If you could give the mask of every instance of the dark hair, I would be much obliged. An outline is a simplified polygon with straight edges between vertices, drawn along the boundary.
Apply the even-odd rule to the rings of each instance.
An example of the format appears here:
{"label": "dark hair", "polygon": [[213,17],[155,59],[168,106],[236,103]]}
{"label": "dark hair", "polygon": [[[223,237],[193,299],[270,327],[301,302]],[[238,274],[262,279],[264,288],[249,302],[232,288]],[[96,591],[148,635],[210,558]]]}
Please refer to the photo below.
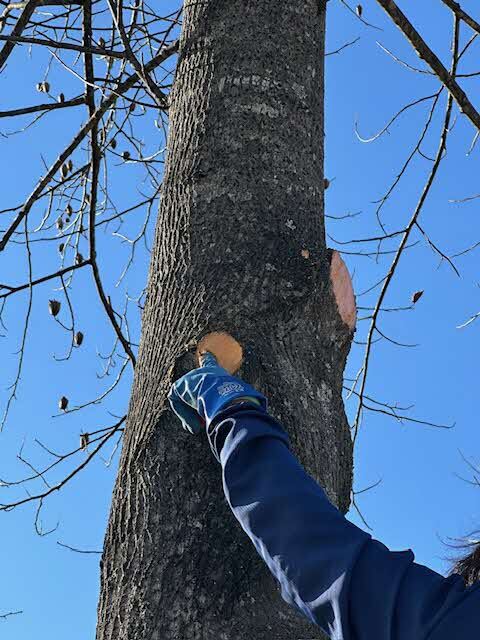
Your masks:
{"label": "dark hair", "polygon": [[456,548],[468,549],[468,554],[454,561],[451,573],[455,573],[461,575],[464,579],[467,585],[470,586],[480,580],[480,539],[478,539],[478,531],[476,540],[469,540],[460,545]]}

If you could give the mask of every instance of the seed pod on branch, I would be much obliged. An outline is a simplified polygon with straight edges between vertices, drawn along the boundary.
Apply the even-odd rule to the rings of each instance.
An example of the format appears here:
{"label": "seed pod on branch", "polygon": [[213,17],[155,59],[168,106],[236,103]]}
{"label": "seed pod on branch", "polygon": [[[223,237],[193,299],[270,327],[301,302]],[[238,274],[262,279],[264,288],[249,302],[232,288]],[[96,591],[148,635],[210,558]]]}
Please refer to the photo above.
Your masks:
{"label": "seed pod on branch", "polygon": [[69,159],[67,163],[68,170],[71,172],[73,169],[73,163],[72,159]]}
{"label": "seed pod on branch", "polygon": [[57,316],[61,308],[61,304],[59,300],[51,299],[53,300],[49,300],[49,311],[52,316],[55,317]]}
{"label": "seed pod on branch", "polygon": [[58,405],[60,410],[65,411],[67,411],[66,410],[68,406],[68,398],[67,398],[64,396],[62,396],[59,401]]}
{"label": "seed pod on branch", "polygon": [[43,83],[43,90],[45,93],[49,93],[50,90],[50,86],[49,82],[45,81]]}
{"label": "seed pod on branch", "polygon": [[83,433],[81,434],[80,435],[80,447],[82,450],[86,450],[88,446],[89,442],[89,434],[87,433]]}
{"label": "seed pod on branch", "polygon": [[359,17],[362,17],[363,12],[363,8],[362,5],[358,4],[356,8],[356,12]]}
{"label": "seed pod on branch", "polygon": [[329,188],[330,184],[330,180],[328,178],[324,178],[324,190],[327,190]]}
{"label": "seed pod on branch", "polygon": [[84,338],[84,334],[80,331],[79,331],[75,333],[74,338],[74,342],[75,346],[80,347],[83,342]]}
{"label": "seed pod on branch", "polygon": [[67,203],[65,211],[68,216],[72,215],[73,211],[72,207],[69,203],[68,205]]}
{"label": "seed pod on branch", "polygon": [[98,44],[100,48],[105,48],[106,44],[106,43],[103,37],[100,37],[98,41]]}
{"label": "seed pod on branch", "polygon": [[62,218],[60,217],[59,217],[56,222],[56,225],[57,229],[61,231],[62,230],[64,226],[64,222]]}
{"label": "seed pod on branch", "polygon": [[59,103],[64,103],[65,101],[65,97],[63,93],[61,93],[59,94],[57,99]]}
{"label": "seed pod on branch", "polygon": [[84,261],[84,259],[81,253],[77,253],[75,257],[75,264],[77,265],[81,265]]}
{"label": "seed pod on branch", "polygon": [[58,249],[59,253],[63,253],[65,246],[65,244],[64,243],[60,243],[60,246],[59,244]]}
{"label": "seed pod on branch", "polygon": [[129,151],[123,151],[122,154],[122,159],[125,160],[125,161],[130,159],[131,155]]}
{"label": "seed pod on branch", "polygon": [[113,138],[110,142],[110,146],[113,150],[114,149],[117,147],[117,142],[115,138]]}
{"label": "seed pod on branch", "polygon": [[420,299],[423,296],[424,292],[423,290],[419,291],[418,291],[413,294],[411,300],[413,304],[416,304]]}
{"label": "seed pod on branch", "polygon": [[62,178],[66,178],[68,174],[68,168],[67,164],[64,163],[61,167],[61,176]]}

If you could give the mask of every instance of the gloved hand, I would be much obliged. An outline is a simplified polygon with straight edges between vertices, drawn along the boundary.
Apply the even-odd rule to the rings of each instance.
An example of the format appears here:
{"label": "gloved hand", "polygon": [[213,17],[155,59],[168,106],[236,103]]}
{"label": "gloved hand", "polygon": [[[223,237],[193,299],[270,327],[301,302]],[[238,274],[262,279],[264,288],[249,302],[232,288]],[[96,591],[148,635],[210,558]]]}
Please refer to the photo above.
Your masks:
{"label": "gloved hand", "polygon": [[201,366],[191,371],[180,378],[171,386],[168,397],[171,408],[181,421],[183,428],[194,434],[198,433],[206,426],[208,427],[213,418],[232,401],[247,397],[250,401],[267,410],[267,401],[264,395],[257,391],[254,387],[240,379],[233,376],[225,369],[218,364],[214,355],[208,352],[200,357]]}

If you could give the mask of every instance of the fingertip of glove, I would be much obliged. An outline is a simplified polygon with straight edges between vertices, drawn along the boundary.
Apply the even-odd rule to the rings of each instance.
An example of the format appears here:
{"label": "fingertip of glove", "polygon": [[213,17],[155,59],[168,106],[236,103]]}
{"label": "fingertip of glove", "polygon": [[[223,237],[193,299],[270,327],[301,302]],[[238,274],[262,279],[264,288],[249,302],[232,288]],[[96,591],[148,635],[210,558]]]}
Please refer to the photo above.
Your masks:
{"label": "fingertip of glove", "polygon": [[199,359],[200,367],[213,366],[218,366],[218,363],[216,357],[210,352],[207,351],[199,355]]}

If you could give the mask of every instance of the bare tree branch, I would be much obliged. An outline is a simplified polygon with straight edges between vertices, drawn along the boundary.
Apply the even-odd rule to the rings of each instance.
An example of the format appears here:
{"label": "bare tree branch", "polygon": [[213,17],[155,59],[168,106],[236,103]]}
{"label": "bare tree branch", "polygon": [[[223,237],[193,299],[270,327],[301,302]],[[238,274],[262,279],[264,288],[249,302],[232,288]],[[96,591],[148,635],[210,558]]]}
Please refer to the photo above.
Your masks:
{"label": "bare tree branch", "polygon": [[442,0],[443,3],[448,7],[462,20],[473,30],[480,34],[480,24],[476,21],[468,14],[462,9],[459,3],[452,0]]}
{"label": "bare tree branch", "polygon": [[0,293],[0,299],[6,298],[13,294],[26,289],[32,286],[38,285],[55,278],[60,277],[60,279],[63,275],[82,268],[90,264],[90,259],[86,259],[82,264],[71,265],[56,272],[24,284],[15,286],[11,286],[3,284],[0,284],[0,289],[7,289],[7,293]]}
{"label": "bare tree branch", "polygon": [[475,108],[463,90],[444,66],[440,60],[428,46],[418,32],[393,0],[377,0],[378,4],[382,7],[407,38],[417,53],[430,67],[446,87],[457,103],[461,112],[465,114],[476,128],[480,130],[480,114]]}
{"label": "bare tree branch", "polygon": [[[445,152],[450,125],[453,103],[453,96],[451,92],[448,96],[443,126],[435,161],[414,212],[407,226],[389,271],[384,281],[373,315],[367,338],[367,343],[364,360],[361,370],[361,381],[358,405],[353,427],[354,431],[354,443],[357,436],[364,404],[364,396],[366,385],[373,338],[376,329],[376,325],[379,312],[411,233],[416,224],[436,176]],[[454,23],[454,29],[452,49],[452,58],[451,75],[455,76],[458,60],[459,35],[460,21],[456,15]]]}
{"label": "bare tree branch", "polygon": [[17,610],[19,611],[15,611],[4,613],[5,614],[0,614],[0,619],[6,619],[9,617],[16,615],[22,614],[24,612],[21,610]]}
{"label": "bare tree branch", "polygon": [[118,430],[125,420],[127,416],[124,416],[99,443],[95,448],[86,458],[86,459],[61,481],[42,493],[28,496],[28,497],[20,500],[5,504],[0,504],[0,511],[9,511],[16,507],[32,501],[42,500],[56,491],[58,491],[83,469],[87,466],[90,461],[94,458],[97,453]]}
{"label": "bare tree branch", "polygon": [[33,113],[41,111],[52,111],[65,108],[82,105],[84,104],[84,97],[78,97],[64,102],[56,102],[48,103],[27,107],[5,111],[0,111],[0,118],[11,117]]}
{"label": "bare tree branch", "polygon": [[70,550],[77,553],[84,554],[88,554],[101,555],[103,551],[89,550],[84,550],[76,548],[66,544],[59,541],[57,541],[57,545]]}
{"label": "bare tree branch", "polygon": [[[72,153],[99,122],[106,112],[116,101],[120,96],[131,88],[139,78],[136,71],[125,80],[118,84],[116,88],[100,106],[80,130],[72,141],[57,158],[46,174],[40,181],[30,196],[13,222],[0,241],[0,251],[4,250],[11,236],[17,228],[25,216],[42,193],[44,189],[53,177]],[[178,40],[172,44],[166,47],[144,67],[147,72],[159,65],[178,50]],[[168,108],[167,104],[164,108]]]}
{"label": "bare tree branch", "polygon": [[[66,4],[75,5],[81,5],[82,0],[70,0],[66,2],[63,0],[28,0],[24,6],[23,10],[15,25],[14,29],[10,35],[14,37],[20,36],[36,9],[41,6],[65,6]],[[15,41],[11,39],[4,46],[0,52],[0,70],[1,70],[15,46]],[[10,11],[7,5],[6,12],[7,16]],[[5,12],[3,17],[5,20]]]}
{"label": "bare tree branch", "polygon": [[[92,174],[91,181],[89,220],[90,261],[97,290],[106,313],[118,338],[129,358],[134,367],[136,360],[129,342],[123,334],[110,303],[104,290],[97,261],[95,221],[97,203],[98,181],[101,155],[98,140],[98,124],[94,123],[90,131],[91,154],[90,158]],[[94,95],[92,86],[93,76],[93,63],[91,54],[87,53],[84,57],[86,85],[86,99],[90,120],[94,118],[96,111]],[[84,11],[84,45],[87,49],[91,47],[92,28],[91,19],[91,0],[85,0]]]}
{"label": "bare tree branch", "polygon": [[85,54],[86,53],[119,59],[121,60],[125,59],[125,54],[121,52],[97,47],[92,47],[89,49],[72,43],[46,39],[22,36],[4,35],[0,35],[0,41],[11,42],[17,44],[30,44],[51,47],[57,49],[70,50]]}

